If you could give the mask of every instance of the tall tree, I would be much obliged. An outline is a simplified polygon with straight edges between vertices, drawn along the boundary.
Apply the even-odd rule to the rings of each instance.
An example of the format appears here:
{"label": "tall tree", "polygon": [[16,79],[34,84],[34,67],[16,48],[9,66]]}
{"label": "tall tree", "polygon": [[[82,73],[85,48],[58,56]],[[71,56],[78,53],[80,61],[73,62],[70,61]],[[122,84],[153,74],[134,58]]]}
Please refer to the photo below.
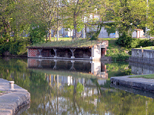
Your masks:
{"label": "tall tree", "polygon": [[113,9],[112,10],[113,4],[109,3],[112,1],[108,0],[100,0],[102,1],[98,0],[95,0],[96,7],[95,5],[96,12],[95,10],[94,14],[99,16],[99,20],[92,19],[95,20],[88,24],[93,25],[97,25],[97,27],[96,31],[91,38],[91,40],[95,40],[99,38],[98,37],[103,26],[105,26],[105,24],[109,22],[106,21],[112,21],[112,19],[110,15],[111,14]]}
{"label": "tall tree", "polygon": [[[126,34],[130,35],[130,37],[135,28],[141,28],[145,26],[146,18],[146,13],[147,5],[146,0],[120,0],[116,0],[112,2],[114,2],[114,16],[113,18],[116,23],[117,23],[117,27],[119,31],[119,33],[122,33],[126,32]],[[123,34],[119,34],[121,35]]]}
{"label": "tall tree", "polygon": [[57,13],[58,1],[56,0],[44,0],[38,1],[40,0],[35,0],[36,3],[38,3],[39,9],[38,8],[39,13],[38,14],[42,21],[45,21],[49,35],[49,40],[51,40],[51,31],[52,27],[56,24],[57,20]]}
{"label": "tall tree", "polygon": [[68,28],[73,29],[73,39],[76,38],[77,38],[77,32],[82,30],[82,29],[84,26],[84,21],[85,17],[88,17],[86,16],[90,14],[88,13],[92,13],[94,9],[94,5],[93,2],[95,1],[91,0],[68,0],[70,1],[66,0],[62,0],[63,6],[64,4],[63,8],[64,24],[64,26]]}
{"label": "tall tree", "polygon": [[147,23],[146,21],[146,26],[148,29],[147,34],[154,35],[154,6],[153,8],[154,4],[154,1],[152,0],[147,0],[147,4],[146,17]]}
{"label": "tall tree", "polygon": [[11,23],[12,18],[11,17],[12,12],[13,14],[12,10],[14,7],[14,3],[16,3],[12,0],[1,0],[0,3],[0,31],[1,43],[3,41],[2,38],[3,38],[8,41],[10,37],[11,27],[10,23]]}

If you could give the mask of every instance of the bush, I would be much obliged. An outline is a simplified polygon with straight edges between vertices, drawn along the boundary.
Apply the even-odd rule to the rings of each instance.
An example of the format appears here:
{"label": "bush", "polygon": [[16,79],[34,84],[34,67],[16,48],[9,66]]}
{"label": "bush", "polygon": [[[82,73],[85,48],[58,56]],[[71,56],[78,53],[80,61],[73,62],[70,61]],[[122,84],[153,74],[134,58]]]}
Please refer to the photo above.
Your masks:
{"label": "bush", "polygon": [[126,52],[118,49],[110,49],[108,50],[107,51],[107,55],[105,56],[109,56],[112,57],[113,62],[114,60],[119,61],[125,61],[129,59],[129,54],[125,53]]}
{"label": "bush", "polygon": [[140,40],[136,39],[135,39],[129,36],[125,33],[123,33],[122,36],[119,37],[116,43],[121,46],[128,48],[136,48],[134,47],[138,46],[138,41]]}
{"label": "bush", "polygon": [[33,24],[32,23],[29,31],[30,35],[30,42],[33,44],[40,43],[44,43],[45,41],[45,36],[47,33],[46,28],[47,27],[40,23],[39,25],[38,25],[34,23]]}
{"label": "bush", "polygon": [[23,40],[12,41],[6,42],[2,44],[0,44],[0,55],[2,55],[6,52],[8,52],[12,55],[24,55],[22,54],[26,53],[27,50],[26,47],[29,43],[29,40],[27,39],[21,39]]}
{"label": "bush", "polygon": [[153,41],[149,40],[140,40],[137,47],[143,46],[141,47],[152,46],[153,45]]}
{"label": "bush", "polygon": [[141,46],[144,47],[148,46],[152,46],[154,43],[153,44],[154,41],[148,39],[148,40],[143,39],[139,39],[133,38],[129,36],[125,33],[123,33],[122,36],[120,36],[116,42],[118,45],[128,48],[136,48]]}

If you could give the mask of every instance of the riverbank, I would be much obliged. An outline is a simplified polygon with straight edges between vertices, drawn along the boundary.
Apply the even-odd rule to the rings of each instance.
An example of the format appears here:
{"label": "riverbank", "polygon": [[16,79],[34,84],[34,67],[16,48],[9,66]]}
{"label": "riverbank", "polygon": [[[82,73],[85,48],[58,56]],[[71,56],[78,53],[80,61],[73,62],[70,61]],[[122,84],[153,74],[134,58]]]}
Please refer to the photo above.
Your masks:
{"label": "riverbank", "polygon": [[[0,115],[13,115],[17,113],[21,109],[27,105],[30,104],[30,93],[26,90],[22,88],[15,84],[14,85],[14,89],[10,89],[10,82],[1,78],[0,79],[0,91],[3,92],[4,92],[3,95],[0,96]],[[5,93],[6,92],[8,93]]]}
{"label": "riverbank", "polygon": [[112,84],[122,86],[129,87],[134,89],[138,89],[151,92],[154,92],[154,79],[150,79],[140,78],[136,78],[132,77],[135,75],[131,75],[131,76],[115,77],[111,77],[110,81],[111,81]]}
{"label": "riverbank", "polygon": [[[74,41],[70,41],[72,40],[67,38],[63,38],[58,41],[54,42],[55,41],[51,41],[45,44],[48,46],[48,45],[51,46],[56,46],[54,45],[62,47],[63,46],[68,46],[66,47],[70,46],[73,47],[71,46],[77,47],[90,46],[96,43],[107,40],[109,43],[109,45],[107,49],[106,56],[113,59],[111,60],[114,61],[126,61],[128,60],[130,55],[129,56],[130,49],[125,48],[117,45],[116,42],[117,38],[99,38],[98,41],[92,41],[85,39],[81,39]],[[20,49],[19,51],[14,48],[14,49],[4,51],[2,52],[4,53],[0,52],[0,56],[9,57],[27,57],[27,51],[26,46],[28,46],[31,44],[27,44],[27,45],[23,47],[25,48],[18,48]],[[14,53],[16,52],[21,52],[19,53]],[[8,46],[7,44],[6,46]],[[6,47],[5,49],[7,49]],[[104,61],[104,58],[103,59]]]}

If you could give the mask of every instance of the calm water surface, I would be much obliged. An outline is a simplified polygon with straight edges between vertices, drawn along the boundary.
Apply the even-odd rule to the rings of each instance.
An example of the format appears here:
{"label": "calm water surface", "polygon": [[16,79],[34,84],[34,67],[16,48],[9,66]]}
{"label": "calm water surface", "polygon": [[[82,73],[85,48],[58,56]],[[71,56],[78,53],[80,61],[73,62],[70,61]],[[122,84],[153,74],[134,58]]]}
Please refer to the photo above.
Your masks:
{"label": "calm water surface", "polygon": [[[14,80],[16,84],[26,89],[30,92],[31,96],[31,101],[30,108],[21,113],[23,115],[53,115],[57,114],[64,115],[87,115],[91,114],[109,115],[154,115],[154,109],[153,94],[148,93],[146,92],[119,87],[116,88],[110,85],[110,77],[117,76],[129,75],[136,72],[136,74],[144,73],[145,70],[142,68],[137,69],[136,65],[131,66],[127,63],[108,63],[102,62],[76,61],[69,61],[47,60],[23,59],[0,59],[0,77],[9,80]],[[150,71],[149,69],[145,72]]]}

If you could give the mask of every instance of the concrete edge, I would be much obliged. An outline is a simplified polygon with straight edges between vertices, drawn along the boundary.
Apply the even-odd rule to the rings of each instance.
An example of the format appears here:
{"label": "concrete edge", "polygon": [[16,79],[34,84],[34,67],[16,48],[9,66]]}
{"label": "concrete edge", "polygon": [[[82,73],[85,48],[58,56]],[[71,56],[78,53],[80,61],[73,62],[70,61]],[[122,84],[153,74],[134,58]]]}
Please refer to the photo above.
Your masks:
{"label": "concrete edge", "polygon": [[152,81],[153,82],[148,82],[152,79],[137,78],[128,78],[135,75],[129,75],[131,76],[116,77],[112,77],[110,78],[111,84],[118,86],[122,86],[131,88],[136,89],[142,90],[154,93],[154,82]]}
{"label": "concrete edge", "polygon": [[[26,90],[16,85],[15,86],[15,90],[13,90],[11,91],[7,89],[7,88],[3,90],[4,91],[9,91],[11,92],[10,93],[2,95],[1,97],[0,95],[0,115],[14,115],[18,113],[21,109],[27,105],[31,104],[30,103],[30,93]],[[8,83],[10,82],[9,81],[1,79],[0,80],[0,81],[4,81],[4,82],[0,82],[3,83],[5,82],[5,84],[3,87],[5,86],[8,87],[9,83],[8,85],[6,84],[8,81]]]}

